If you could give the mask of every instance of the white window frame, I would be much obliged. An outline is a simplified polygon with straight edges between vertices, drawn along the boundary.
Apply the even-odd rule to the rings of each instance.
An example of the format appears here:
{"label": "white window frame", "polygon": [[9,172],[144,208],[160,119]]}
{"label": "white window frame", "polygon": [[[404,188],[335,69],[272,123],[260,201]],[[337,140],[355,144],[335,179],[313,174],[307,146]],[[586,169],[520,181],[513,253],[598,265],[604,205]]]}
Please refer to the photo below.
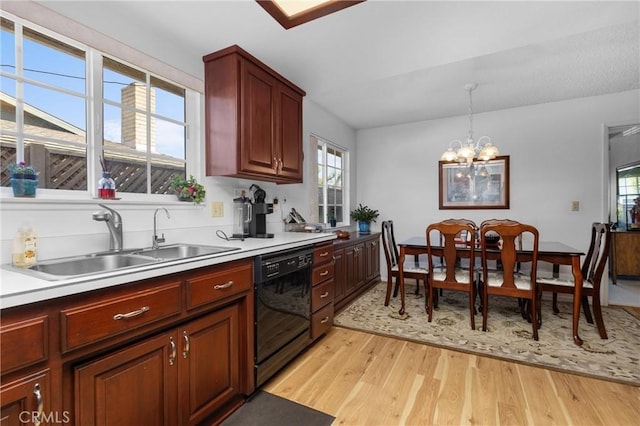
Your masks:
{"label": "white window frame", "polygon": [[[16,155],[17,161],[23,160],[24,154],[22,112],[23,93],[21,88],[24,82],[47,88],[46,84],[23,78],[22,73],[22,27],[26,27],[86,52],[85,61],[87,112],[86,134],[87,152],[87,190],[73,190],[38,188],[36,197],[31,199],[14,198],[10,187],[0,187],[0,200],[4,203],[27,203],[31,204],[44,203],[86,202],[94,204],[96,202],[97,182],[101,176],[99,158],[102,152],[103,126],[102,57],[106,56],[131,67],[185,89],[185,121],[186,125],[185,150],[186,176],[192,175],[202,182],[204,170],[197,160],[202,157],[202,120],[203,94],[197,91],[114,56],[100,51],[70,38],[52,31],[39,25],[1,10],[0,15],[15,23],[16,51],[16,75],[2,71],[2,75],[20,82],[16,91]],[[142,204],[173,203],[184,206],[174,195],[141,193],[130,193],[118,192],[119,204]],[[147,192],[150,184],[149,167],[147,167]],[[171,121],[170,117],[161,119]]]}
{"label": "white window frame", "polygon": [[350,151],[337,144],[326,139],[315,135],[311,135],[311,144],[313,148],[313,165],[312,169],[313,173],[313,193],[312,198],[315,202],[314,211],[314,215],[318,215],[318,189],[319,191],[317,168],[318,170],[317,154],[319,145],[323,146],[323,156],[325,160],[323,166],[324,182],[323,186],[324,212],[324,217],[319,217],[318,221],[322,223],[328,224],[327,215],[328,207],[327,203],[328,199],[328,188],[326,176],[327,172],[326,155],[327,157],[327,147],[330,147],[343,153],[343,175],[342,179],[343,183],[342,190],[343,197],[342,201],[343,213],[343,222],[337,222],[337,226],[347,226],[350,224],[349,207],[349,192],[350,180],[349,161]]}

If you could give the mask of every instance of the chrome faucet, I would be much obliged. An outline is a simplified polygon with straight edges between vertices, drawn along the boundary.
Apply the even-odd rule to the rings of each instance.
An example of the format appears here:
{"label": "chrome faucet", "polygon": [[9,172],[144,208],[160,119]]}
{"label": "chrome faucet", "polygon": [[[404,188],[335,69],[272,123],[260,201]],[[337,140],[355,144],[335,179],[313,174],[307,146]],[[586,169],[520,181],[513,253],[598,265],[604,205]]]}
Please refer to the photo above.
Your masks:
{"label": "chrome faucet", "polygon": [[122,219],[119,213],[103,204],[97,204],[108,211],[93,212],[93,220],[105,222],[110,232],[110,240],[109,249],[112,251],[121,251],[123,248],[123,226]]}
{"label": "chrome faucet", "polygon": [[152,245],[153,249],[157,249],[159,247],[159,243],[164,243],[165,241],[164,234],[163,232],[162,237],[158,237],[157,234],[157,214],[160,210],[164,210],[168,219],[170,219],[170,215],[167,209],[163,207],[161,208],[157,208],[154,213],[154,227],[153,231],[154,233],[152,241]]}

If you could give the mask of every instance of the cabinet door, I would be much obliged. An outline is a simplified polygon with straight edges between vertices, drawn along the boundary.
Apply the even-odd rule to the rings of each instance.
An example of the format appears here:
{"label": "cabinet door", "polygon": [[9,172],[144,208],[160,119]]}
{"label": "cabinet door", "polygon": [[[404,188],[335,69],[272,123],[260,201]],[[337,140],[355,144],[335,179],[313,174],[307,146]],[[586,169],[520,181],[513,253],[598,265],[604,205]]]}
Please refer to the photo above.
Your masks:
{"label": "cabinet door", "polygon": [[278,83],[271,75],[248,61],[241,60],[242,86],[242,100],[240,150],[241,171],[246,172],[272,176],[276,174],[278,156],[276,138],[275,120]]}
{"label": "cabinet door", "polygon": [[278,123],[278,135],[277,139],[279,156],[278,157],[278,176],[296,182],[302,182],[303,145],[302,140],[302,98],[298,93],[283,85],[280,85],[278,95],[278,114],[279,118]]}
{"label": "cabinet door", "polygon": [[613,261],[615,269],[615,276],[619,275],[640,276],[640,231],[631,231],[629,232],[617,232],[613,233],[614,255]]}
{"label": "cabinet door", "polygon": [[76,424],[81,425],[111,426],[132,425],[161,425],[172,426],[178,424],[177,408],[178,348],[178,337],[176,332],[163,334],[75,368],[75,393]]}
{"label": "cabinet door", "polygon": [[334,266],[334,303],[338,304],[345,297],[346,293],[346,284],[347,280],[346,271],[345,249],[334,250],[334,257],[335,261]]}
{"label": "cabinet door", "polygon": [[379,244],[377,239],[373,240],[366,241],[365,245],[366,259],[366,281],[368,282],[378,275],[380,270],[380,251]]}
{"label": "cabinet door", "polygon": [[0,389],[0,399],[1,403],[0,414],[0,425],[5,426],[32,424],[38,425],[40,420],[44,424],[53,423],[57,421],[61,423],[69,423],[70,417],[68,413],[59,412],[53,412],[50,405],[51,397],[51,388],[49,372],[48,369],[33,375],[19,379],[9,383],[3,383]]}
{"label": "cabinet door", "polygon": [[184,327],[179,328],[179,337],[181,341],[179,354],[180,362],[179,394],[182,424],[197,424],[207,415],[240,393],[240,373],[239,304],[232,305],[189,323]]}
{"label": "cabinet door", "polygon": [[365,279],[365,271],[363,258],[364,256],[364,243],[360,243],[345,248],[346,276],[346,281],[345,294],[347,295],[354,291],[364,283]]}

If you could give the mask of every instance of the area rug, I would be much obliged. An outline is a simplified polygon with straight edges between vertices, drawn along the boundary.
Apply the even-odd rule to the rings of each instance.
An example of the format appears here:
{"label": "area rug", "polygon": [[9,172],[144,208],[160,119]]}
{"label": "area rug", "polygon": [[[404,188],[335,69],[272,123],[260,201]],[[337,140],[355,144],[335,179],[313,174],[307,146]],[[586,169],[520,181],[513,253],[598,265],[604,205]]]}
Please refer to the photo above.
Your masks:
{"label": "area rug", "polygon": [[294,425],[317,426],[330,426],[336,418],[316,410],[297,403],[263,391],[258,391],[254,396],[245,403],[221,424],[223,426],[271,426]]}
{"label": "area rug", "polygon": [[381,282],[342,311],[334,320],[335,325],[378,334],[392,336],[454,350],[500,358],[532,365],[640,386],[640,320],[620,308],[603,306],[603,316],[609,339],[601,340],[595,325],[587,323],[581,311],[579,334],[585,343],[580,347],[574,344],[572,338],[572,304],[559,302],[560,313],[556,316],[551,309],[551,301],[542,300],[542,326],[539,330],[539,341],[533,340],[531,324],[522,318],[516,299],[489,296],[488,332],[482,332],[482,314],[476,314],[475,319],[476,330],[472,330],[469,319],[468,294],[461,292],[447,291],[440,297],[439,308],[433,312],[432,322],[428,323],[423,297],[416,297],[411,290],[406,293],[406,312],[402,317],[398,313],[400,306],[399,298],[392,298],[389,307],[384,306],[386,283]]}

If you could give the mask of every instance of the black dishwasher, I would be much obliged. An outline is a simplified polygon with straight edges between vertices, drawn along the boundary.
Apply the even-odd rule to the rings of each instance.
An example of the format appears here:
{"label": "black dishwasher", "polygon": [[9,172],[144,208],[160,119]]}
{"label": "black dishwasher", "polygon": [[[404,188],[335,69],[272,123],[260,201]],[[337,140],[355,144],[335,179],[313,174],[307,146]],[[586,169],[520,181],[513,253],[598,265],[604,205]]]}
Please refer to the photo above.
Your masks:
{"label": "black dishwasher", "polygon": [[256,257],[255,264],[255,351],[254,363],[256,387],[261,385],[301,352],[310,343],[310,304],[311,270],[313,255],[313,246],[306,246],[302,248],[289,250]]}

